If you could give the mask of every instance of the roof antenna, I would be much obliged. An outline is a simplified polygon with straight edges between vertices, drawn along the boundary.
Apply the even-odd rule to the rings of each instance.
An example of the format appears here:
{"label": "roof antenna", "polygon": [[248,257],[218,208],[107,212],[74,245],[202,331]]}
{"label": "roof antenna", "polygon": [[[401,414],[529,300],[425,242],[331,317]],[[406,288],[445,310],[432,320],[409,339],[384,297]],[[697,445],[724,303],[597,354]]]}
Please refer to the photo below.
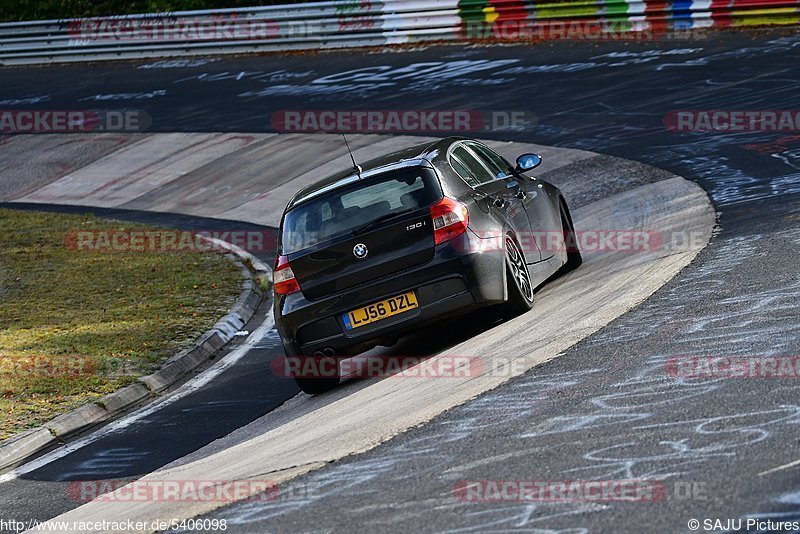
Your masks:
{"label": "roof antenna", "polygon": [[351,151],[345,135],[343,131],[340,131],[345,143],[353,165],[353,169],[360,180],[361,178],[362,168],[357,164]]}

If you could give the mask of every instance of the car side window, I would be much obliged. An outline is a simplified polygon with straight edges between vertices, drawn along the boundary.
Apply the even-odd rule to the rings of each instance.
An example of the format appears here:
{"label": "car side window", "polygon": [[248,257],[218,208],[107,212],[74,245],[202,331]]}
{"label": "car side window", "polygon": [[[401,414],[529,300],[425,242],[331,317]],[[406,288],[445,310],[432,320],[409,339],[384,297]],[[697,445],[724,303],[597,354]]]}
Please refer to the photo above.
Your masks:
{"label": "car side window", "polygon": [[476,143],[467,143],[468,146],[494,174],[496,178],[501,178],[510,174],[511,169],[508,163],[500,156],[488,148]]}
{"label": "car side window", "polygon": [[469,169],[455,156],[451,154],[450,163],[453,168],[456,172],[466,183],[472,187],[475,187],[479,185],[478,180],[473,177]]}
{"label": "car side window", "polygon": [[466,183],[472,187],[494,180],[495,176],[468,150],[462,146],[458,146],[451,151],[450,163],[453,168]]}

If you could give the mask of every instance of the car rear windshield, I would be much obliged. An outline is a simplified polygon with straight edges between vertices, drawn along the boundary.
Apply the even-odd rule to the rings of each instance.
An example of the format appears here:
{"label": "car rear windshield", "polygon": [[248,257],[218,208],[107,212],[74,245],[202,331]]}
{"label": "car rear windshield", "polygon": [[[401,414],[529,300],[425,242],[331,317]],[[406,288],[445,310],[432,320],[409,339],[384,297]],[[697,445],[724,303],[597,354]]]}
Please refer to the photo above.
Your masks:
{"label": "car rear windshield", "polygon": [[281,244],[282,254],[287,255],[334,239],[344,235],[351,235],[355,229],[387,215],[422,208],[430,205],[442,197],[442,192],[434,171],[424,167],[414,167],[382,174],[359,181],[298,205],[287,212],[284,216]]}

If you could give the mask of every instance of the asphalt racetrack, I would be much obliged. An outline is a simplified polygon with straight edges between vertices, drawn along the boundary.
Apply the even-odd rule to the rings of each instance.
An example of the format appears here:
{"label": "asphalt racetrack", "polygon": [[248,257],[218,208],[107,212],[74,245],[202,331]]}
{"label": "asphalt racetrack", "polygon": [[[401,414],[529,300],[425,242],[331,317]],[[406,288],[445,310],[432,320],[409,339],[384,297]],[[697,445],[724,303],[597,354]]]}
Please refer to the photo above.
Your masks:
{"label": "asphalt racetrack", "polygon": [[[171,132],[253,134],[278,164],[303,176],[318,158],[332,159],[328,143],[280,146],[270,117],[287,110],[478,110],[489,119],[472,137],[573,149],[612,156],[569,157],[562,167],[543,173],[564,181],[567,198],[590,222],[648,228],[676,218],[692,228],[710,230],[715,215],[699,206],[702,187],[717,213],[715,235],[690,253],[612,260],[599,254],[572,275],[541,290],[541,307],[501,325],[479,314],[471,322],[419,333],[392,350],[436,354],[458,346],[480,353],[531,356],[522,375],[461,390],[449,384],[425,387],[442,406],[414,419],[413,395],[404,395],[404,381],[353,381],[317,398],[297,394],[291,383],[272,380],[264,370],[279,353],[275,336],[266,329],[253,348],[215,380],[175,402],[67,454],[56,455],[0,479],[0,517],[45,520],[57,517],[167,517],[173,508],[185,516],[226,519],[230,532],[323,532],[408,530],[462,532],[689,532],[689,519],[800,520],[800,408],[797,378],[683,378],[670,375],[666,365],[671,357],[796,356],[800,353],[800,278],[800,132],[679,132],[668,129],[664,119],[679,110],[798,110],[800,36],[769,34],[752,36],[739,34],[705,40],[652,43],[557,43],[533,46],[439,47],[380,54],[349,53],[127,62],[90,65],[2,69],[1,104],[8,109],[127,109],[150,118],[147,133],[105,135],[126,146],[150,135]],[[120,478],[179,476],[198,466],[209,467],[208,479],[242,475],[225,451],[252,452],[260,445],[264,469],[249,474],[280,480],[283,498],[208,507],[84,504],[66,497],[68,481]],[[655,501],[470,502],[453,490],[466,480],[623,480],[658,480],[665,492]],[[60,203],[29,198],[46,187],[56,199],[60,175],[101,159],[115,148],[94,142],[92,156],[70,158],[71,169],[54,170],[43,156],[32,169],[17,170],[22,162],[62,137],[44,135],[37,149],[29,137],[1,137],[0,200]],[[198,193],[193,207],[171,208],[176,199],[141,197],[123,208],[194,214],[217,197]],[[338,427],[345,433],[365,428],[357,449],[335,439]],[[602,308],[592,290],[620,300],[596,318],[591,313]],[[274,227],[268,216],[253,212],[245,218],[225,217]],[[515,111],[527,119],[517,130],[500,128]],[[537,311],[567,314],[550,324]],[[149,431],[171,424],[171,438]],[[591,308],[569,308],[569,303],[593,303]],[[299,450],[298,463],[284,463]],[[407,404],[379,402],[384,396]]]}

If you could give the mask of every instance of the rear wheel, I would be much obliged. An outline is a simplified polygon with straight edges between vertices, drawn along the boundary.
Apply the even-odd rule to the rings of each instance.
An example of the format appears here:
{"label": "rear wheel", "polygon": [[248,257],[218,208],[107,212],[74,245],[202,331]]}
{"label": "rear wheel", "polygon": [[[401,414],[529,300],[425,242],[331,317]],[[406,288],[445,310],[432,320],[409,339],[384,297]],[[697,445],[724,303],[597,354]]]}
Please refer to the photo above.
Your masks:
{"label": "rear wheel", "polygon": [[563,200],[560,200],[560,208],[562,223],[562,229],[567,251],[567,262],[559,269],[558,274],[565,274],[579,267],[582,263],[582,259],[570,214]]}
{"label": "rear wheel", "polygon": [[505,239],[506,257],[506,278],[508,298],[504,306],[504,311],[510,315],[518,315],[529,311],[533,305],[533,288],[531,284],[531,279],[524,256],[521,251],[516,241],[511,235],[507,235]]}
{"label": "rear wheel", "polygon": [[312,395],[318,394],[332,389],[338,386],[340,381],[338,377],[334,379],[332,378],[309,378],[293,377],[299,388],[305,393]]}
{"label": "rear wheel", "polygon": [[330,357],[308,357],[301,356],[300,359],[299,369],[292,371],[292,377],[300,389],[304,392],[312,395],[322,393],[338,386],[340,382],[338,370],[338,359]]}

